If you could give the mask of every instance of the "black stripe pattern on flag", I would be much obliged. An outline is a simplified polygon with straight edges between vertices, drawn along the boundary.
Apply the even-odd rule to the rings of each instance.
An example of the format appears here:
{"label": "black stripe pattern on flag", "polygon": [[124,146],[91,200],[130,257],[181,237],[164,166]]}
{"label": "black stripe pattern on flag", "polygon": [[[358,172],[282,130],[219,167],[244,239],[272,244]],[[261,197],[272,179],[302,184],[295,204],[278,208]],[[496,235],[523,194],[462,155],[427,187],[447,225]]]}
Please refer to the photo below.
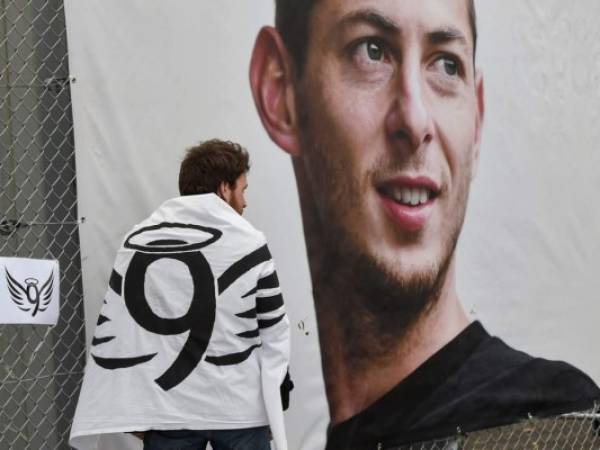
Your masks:
{"label": "black stripe pattern on flag", "polygon": [[208,356],[205,358],[206,362],[219,366],[233,365],[238,364],[246,360],[250,355],[254,349],[260,347],[260,344],[257,344],[250,347],[246,350],[241,352],[229,354],[221,356]]}
{"label": "black stripe pattern on flag", "polygon": [[122,292],[122,276],[119,274],[114,270],[113,270],[110,277],[109,282],[109,286],[116,294],[120,296]]}
{"label": "black stripe pattern on flag", "polygon": [[271,289],[279,287],[279,283],[277,273],[274,271],[273,273],[263,278],[259,279],[258,283],[257,284],[257,290]]}
{"label": "black stripe pattern on flag", "polygon": [[242,298],[246,298],[253,295],[257,292],[258,288],[259,287],[255,287],[242,296]]}
{"label": "black stripe pattern on flag", "polygon": [[106,322],[110,321],[111,319],[103,315],[99,315],[98,321],[97,322],[97,326],[99,326]]}
{"label": "black stripe pattern on flag", "polygon": [[98,338],[94,337],[93,338],[91,345],[93,346],[96,346],[113,340],[114,338],[115,340],[115,336],[109,336],[107,337]]}
{"label": "black stripe pattern on flag", "polygon": [[101,367],[105,369],[112,370],[131,367],[149,361],[156,356],[156,353],[152,354],[136,357],[130,358],[103,358],[96,356],[92,354],[91,355],[95,362]]}
{"label": "black stripe pattern on flag", "polygon": [[222,293],[238,279],[250,270],[258,265],[271,259],[271,255],[266,244],[236,262],[231,266],[219,277],[218,282],[219,294]]}
{"label": "black stripe pattern on flag", "polygon": [[255,338],[259,337],[259,330],[257,327],[256,329],[239,333],[236,335],[243,338]]}
{"label": "black stripe pattern on flag", "polygon": [[236,314],[237,317],[248,319],[253,319],[257,317],[257,313],[256,308],[253,308],[249,310],[241,313]]}
{"label": "black stripe pattern on flag", "polygon": [[272,312],[282,307],[284,303],[283,298],[281,294],[276,295],[267,297],[256,297],[256,310],[258,314],[262,314]]}
{"label": "black stripe pattern on flag", "polygon": [[281,321],[285,316],[285,313],[273,319],[258,320],[259,328],[259,329],[263,329],[268,328],[275,325]]}

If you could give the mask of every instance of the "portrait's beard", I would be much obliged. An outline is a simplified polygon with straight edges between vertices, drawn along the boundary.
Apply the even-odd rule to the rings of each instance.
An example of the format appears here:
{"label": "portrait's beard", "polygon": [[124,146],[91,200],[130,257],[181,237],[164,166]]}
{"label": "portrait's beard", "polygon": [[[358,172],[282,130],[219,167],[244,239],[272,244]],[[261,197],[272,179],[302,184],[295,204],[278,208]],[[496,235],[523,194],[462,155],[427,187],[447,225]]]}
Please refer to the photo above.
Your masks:
{"label": "portrait's beard", "polygon": [[[347,248],[341,252],[345,255],[337,258],[331,252],[327,252],[327,257],[333,257],[329,264],[330,273],[335,270],[340,282],[331,284],[331,277],[326,276],[317,282],[317,286],[344,286],[336,292],[330,292],[329,300],[333,303],[329,306],[337,309],[338,323],[345,340],[345,357],[352,367],[360,369],[371,364],[375,361],[385,363],[388,357],[395,357],[398,344],[421,318],[434,306],[439,298],[453,254],[452,249],[447,249],[441,260],[434,265],[405,277],[399,277],[373,256]],[[342,292],[348,293],[344,298],[339,298]]]}
{"label": "portrait's beard", "polygon": [[[330,151],[331,146],[314,131],[309,118],[304,115],[302,139],[303,159],[295,161],[301,200],[306,239],[325,371],[330,357],[336,358],[341,351],[348,367],[360,370],[394,357],[397,346],[423,315],[435,306],[445,282],[462,224],[465,211],[451,230],[446,229],[441,248],[434,260],[415,271],[397,267],[367,249],[361,233],[370,233],[369,229],[357,230],[350,225],[357,214],[368,214],[364,193],[373,188],[372,179],[406,168],[406,161],[385,159],[374,163],[373,167],[359,177],[353,177],[347,161],[340,156],[341,152]],[[466,205],[467,187],[463,199]]]}

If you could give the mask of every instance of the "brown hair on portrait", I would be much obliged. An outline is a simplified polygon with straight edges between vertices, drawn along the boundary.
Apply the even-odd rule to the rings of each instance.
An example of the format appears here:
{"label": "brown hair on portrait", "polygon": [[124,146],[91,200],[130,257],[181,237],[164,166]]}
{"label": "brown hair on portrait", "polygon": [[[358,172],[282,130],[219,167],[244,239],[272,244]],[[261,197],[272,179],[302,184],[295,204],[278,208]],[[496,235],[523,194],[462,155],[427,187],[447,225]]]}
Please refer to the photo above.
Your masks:
{"label": "brown hair on portrait", "polygon": [[[312,11],[318,0],[276,0],[275,25],[292,57],[298,77],[301,77],[304,68],[309,37],[309,24]],[[470,25],[473,37],[473,57],[475,55],[477,36],[476,14],[474,0],[467,0]]]}
{"label": "brown hair on portrait", "polygon": [[238,144],[228,141],[213,139],[188,149],[180,167],[179,178],[179,191],[182,196],[217,192],[221,183],[226,182],[229,186],[234,187],[237,179],[250,169],[248,152]]}

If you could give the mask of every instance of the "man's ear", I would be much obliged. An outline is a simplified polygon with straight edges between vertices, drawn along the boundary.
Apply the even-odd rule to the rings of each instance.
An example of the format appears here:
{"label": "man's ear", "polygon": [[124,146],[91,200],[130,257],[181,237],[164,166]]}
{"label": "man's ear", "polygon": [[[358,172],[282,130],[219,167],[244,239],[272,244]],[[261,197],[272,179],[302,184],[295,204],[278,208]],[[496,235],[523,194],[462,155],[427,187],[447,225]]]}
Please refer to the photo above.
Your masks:
{"label": "man's ear", "polygon": [[475,137],[473,153],[472,172],[472,178],[474,178],[477,173],[480,153],[481,142],[485,111],[484,86],[483,74],[482,74],[481,70],[477,69],[475,75],[475,85],[476,107]]}
{"label": "man's ear", "polygon": [[217,195],[226,202],[228,203],[231,201],[231,197],[232,191],[231,187],[227,182],[223,181],[222,181],[218,187],[217,190]]}
{"label": "man's ear", "polygon": [[257,36],[250,64],[250,82],[255,104],[264,127],[271,138],[276,144],[292,156],[297,156],[301,153],[298,137],[298,127],[295,106],[295,95],[293,87],[293,75],[291,58],[277,30],[272,27],[263,27]]}

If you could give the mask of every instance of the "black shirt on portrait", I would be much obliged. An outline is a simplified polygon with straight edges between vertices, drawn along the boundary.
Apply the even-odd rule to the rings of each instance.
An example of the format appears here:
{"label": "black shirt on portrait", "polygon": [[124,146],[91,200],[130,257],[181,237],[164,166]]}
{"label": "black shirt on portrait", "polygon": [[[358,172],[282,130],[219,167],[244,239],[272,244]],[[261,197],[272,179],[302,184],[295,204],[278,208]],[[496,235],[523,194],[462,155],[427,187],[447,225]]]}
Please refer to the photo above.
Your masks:
{"label": "black shirt on portrait", "polygon": [[490,336],[480,322],[474,322],[395,387],[369,407],[347,421],[331,427],[328,436],[327,450],[342,450],[376,448],[379,443],[385,446],[428,441],[455,435],[458,429],[467,432],[519,422],[529,416],[542,417],[591,409],[600,398],[600,390],[587,375],[567,363],[536,358],[508,346],[499,338]]}

